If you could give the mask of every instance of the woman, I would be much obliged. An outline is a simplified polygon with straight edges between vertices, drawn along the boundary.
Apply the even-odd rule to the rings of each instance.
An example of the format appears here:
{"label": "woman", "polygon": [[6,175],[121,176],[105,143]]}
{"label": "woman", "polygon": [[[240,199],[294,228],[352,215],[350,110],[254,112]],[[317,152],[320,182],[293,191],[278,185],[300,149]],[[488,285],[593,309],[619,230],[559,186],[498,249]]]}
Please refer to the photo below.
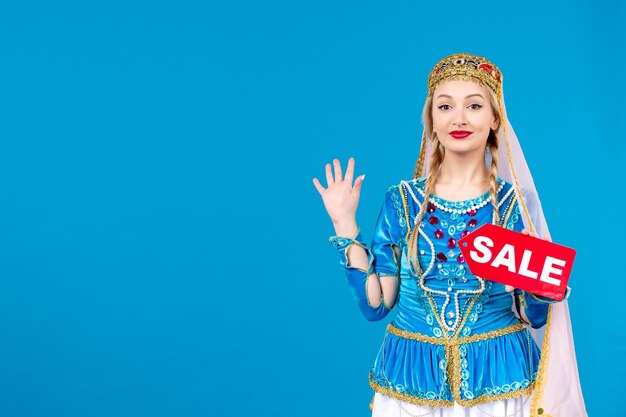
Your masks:
{"label": "woman", "polygon": [[578,375],[566,297],[559,302],[494,282],[471,274],[456,241],[487,222],[523,233],[550,238],[540,202],[516,136],[506,116],[500,69],[483,57],[467,54],[453,54],[436,63],[428,78],[428,93],[422,116],[424,127],[421,148],[412,179],[389,187],[378,218],[371,246],[366,247],[356,222],[356,211],[364,175],[357,177],[353,187],[354,159],[350,158],[344,179],[339,160],[334,160],[334,179],[330,164],[326,165],[327,189],[313,179],[335,228],[335,235],[329,240],[340,252],[340,261],[360,310],[368,320],[381,320],[394,308],[398,314],[387,327],[380,350],[369,374],[370,385],[375,392],[371,406],[373,417],[405,416],[586,416]]}

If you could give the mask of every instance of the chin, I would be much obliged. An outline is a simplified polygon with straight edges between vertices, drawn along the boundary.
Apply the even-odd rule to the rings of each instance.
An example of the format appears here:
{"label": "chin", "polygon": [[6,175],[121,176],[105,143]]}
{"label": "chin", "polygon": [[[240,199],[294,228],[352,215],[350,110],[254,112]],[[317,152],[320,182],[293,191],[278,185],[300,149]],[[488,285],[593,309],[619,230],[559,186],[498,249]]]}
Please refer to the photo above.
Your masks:
{"label": "chin", "polygon": [[458,154],[468,154],[477,152],[485,149],[486,144],[477,147],[475,143],[441,143],[447,152]]}

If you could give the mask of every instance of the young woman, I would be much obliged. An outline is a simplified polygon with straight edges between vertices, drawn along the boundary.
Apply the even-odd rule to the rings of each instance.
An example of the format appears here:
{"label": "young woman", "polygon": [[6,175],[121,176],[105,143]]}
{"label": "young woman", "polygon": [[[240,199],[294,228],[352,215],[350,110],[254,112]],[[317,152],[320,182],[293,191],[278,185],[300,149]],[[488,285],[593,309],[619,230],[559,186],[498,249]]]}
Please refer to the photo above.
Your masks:
{"label": "young woman", "polygon": [[369,320],[381,320],[393,309],[398,310],[395,318],[387,327],[380,350],[369,373],[369,382],[375,393],[371,406],[373,417],[410,416],[540,416],[561,417],[586,416],[578,375],[567,302],[569,288],[565,299],[559,302],[507,286],[471,274],[456,242],[486,222],[534,236],[550,237],[539,199],[516,136],[506,116],[500,69],[483,57],[467,54],[453,54],[443,59],[433,67],[428,79],[428,93],[422,116],[424,127],[420,152],[412,178],[391,186],[386,192],[370,246],[365,245],[356,222],[356,212],[364,175],[354,180],[354,159],[350,157],[344,178],[339,160],[334,160],[334,178],[330,164],[326,165],[327,189],[313,179],[335,228],[335,235],[329,239],[340,253],[340,262],[361,312]]}

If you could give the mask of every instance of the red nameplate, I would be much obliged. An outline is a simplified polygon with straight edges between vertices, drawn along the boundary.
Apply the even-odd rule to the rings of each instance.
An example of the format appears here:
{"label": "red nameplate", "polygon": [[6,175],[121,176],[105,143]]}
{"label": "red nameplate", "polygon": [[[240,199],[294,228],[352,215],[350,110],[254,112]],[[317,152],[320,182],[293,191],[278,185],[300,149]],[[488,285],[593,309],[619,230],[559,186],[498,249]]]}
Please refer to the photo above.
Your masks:
{"label": "red nameplate", "polygon": [[558,301],[564,298],[575,255],[574,249],[490,224],[485,224],[458,241],[459,247],[472,274],[539,295],[545,296]]}

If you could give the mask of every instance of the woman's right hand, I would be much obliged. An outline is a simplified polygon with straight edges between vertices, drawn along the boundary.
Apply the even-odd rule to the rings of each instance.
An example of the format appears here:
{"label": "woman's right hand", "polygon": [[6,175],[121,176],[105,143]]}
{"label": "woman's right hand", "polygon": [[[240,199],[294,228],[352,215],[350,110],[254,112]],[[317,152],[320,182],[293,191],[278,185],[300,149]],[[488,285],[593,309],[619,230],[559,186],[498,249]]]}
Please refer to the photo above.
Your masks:
{"label": "woman's right hand", "polygon": [[320,194],[323,200],[324,205],[332,221],[336,226],[343,223],[355,223],[356,212],[360,196],[361,187],[365,174],[359,176],[354,183],[354,188],[352,185],[355,163],[354,158],[350,157],[348,163],[345,178],[342,178],[342,171],[340,163],[338,159],[333,159],[335,177],[333,178],[330,164],[326,164],[326,177],[328,185],[326,189],[321,185],[317,178],[313,178],[313,183]]}

